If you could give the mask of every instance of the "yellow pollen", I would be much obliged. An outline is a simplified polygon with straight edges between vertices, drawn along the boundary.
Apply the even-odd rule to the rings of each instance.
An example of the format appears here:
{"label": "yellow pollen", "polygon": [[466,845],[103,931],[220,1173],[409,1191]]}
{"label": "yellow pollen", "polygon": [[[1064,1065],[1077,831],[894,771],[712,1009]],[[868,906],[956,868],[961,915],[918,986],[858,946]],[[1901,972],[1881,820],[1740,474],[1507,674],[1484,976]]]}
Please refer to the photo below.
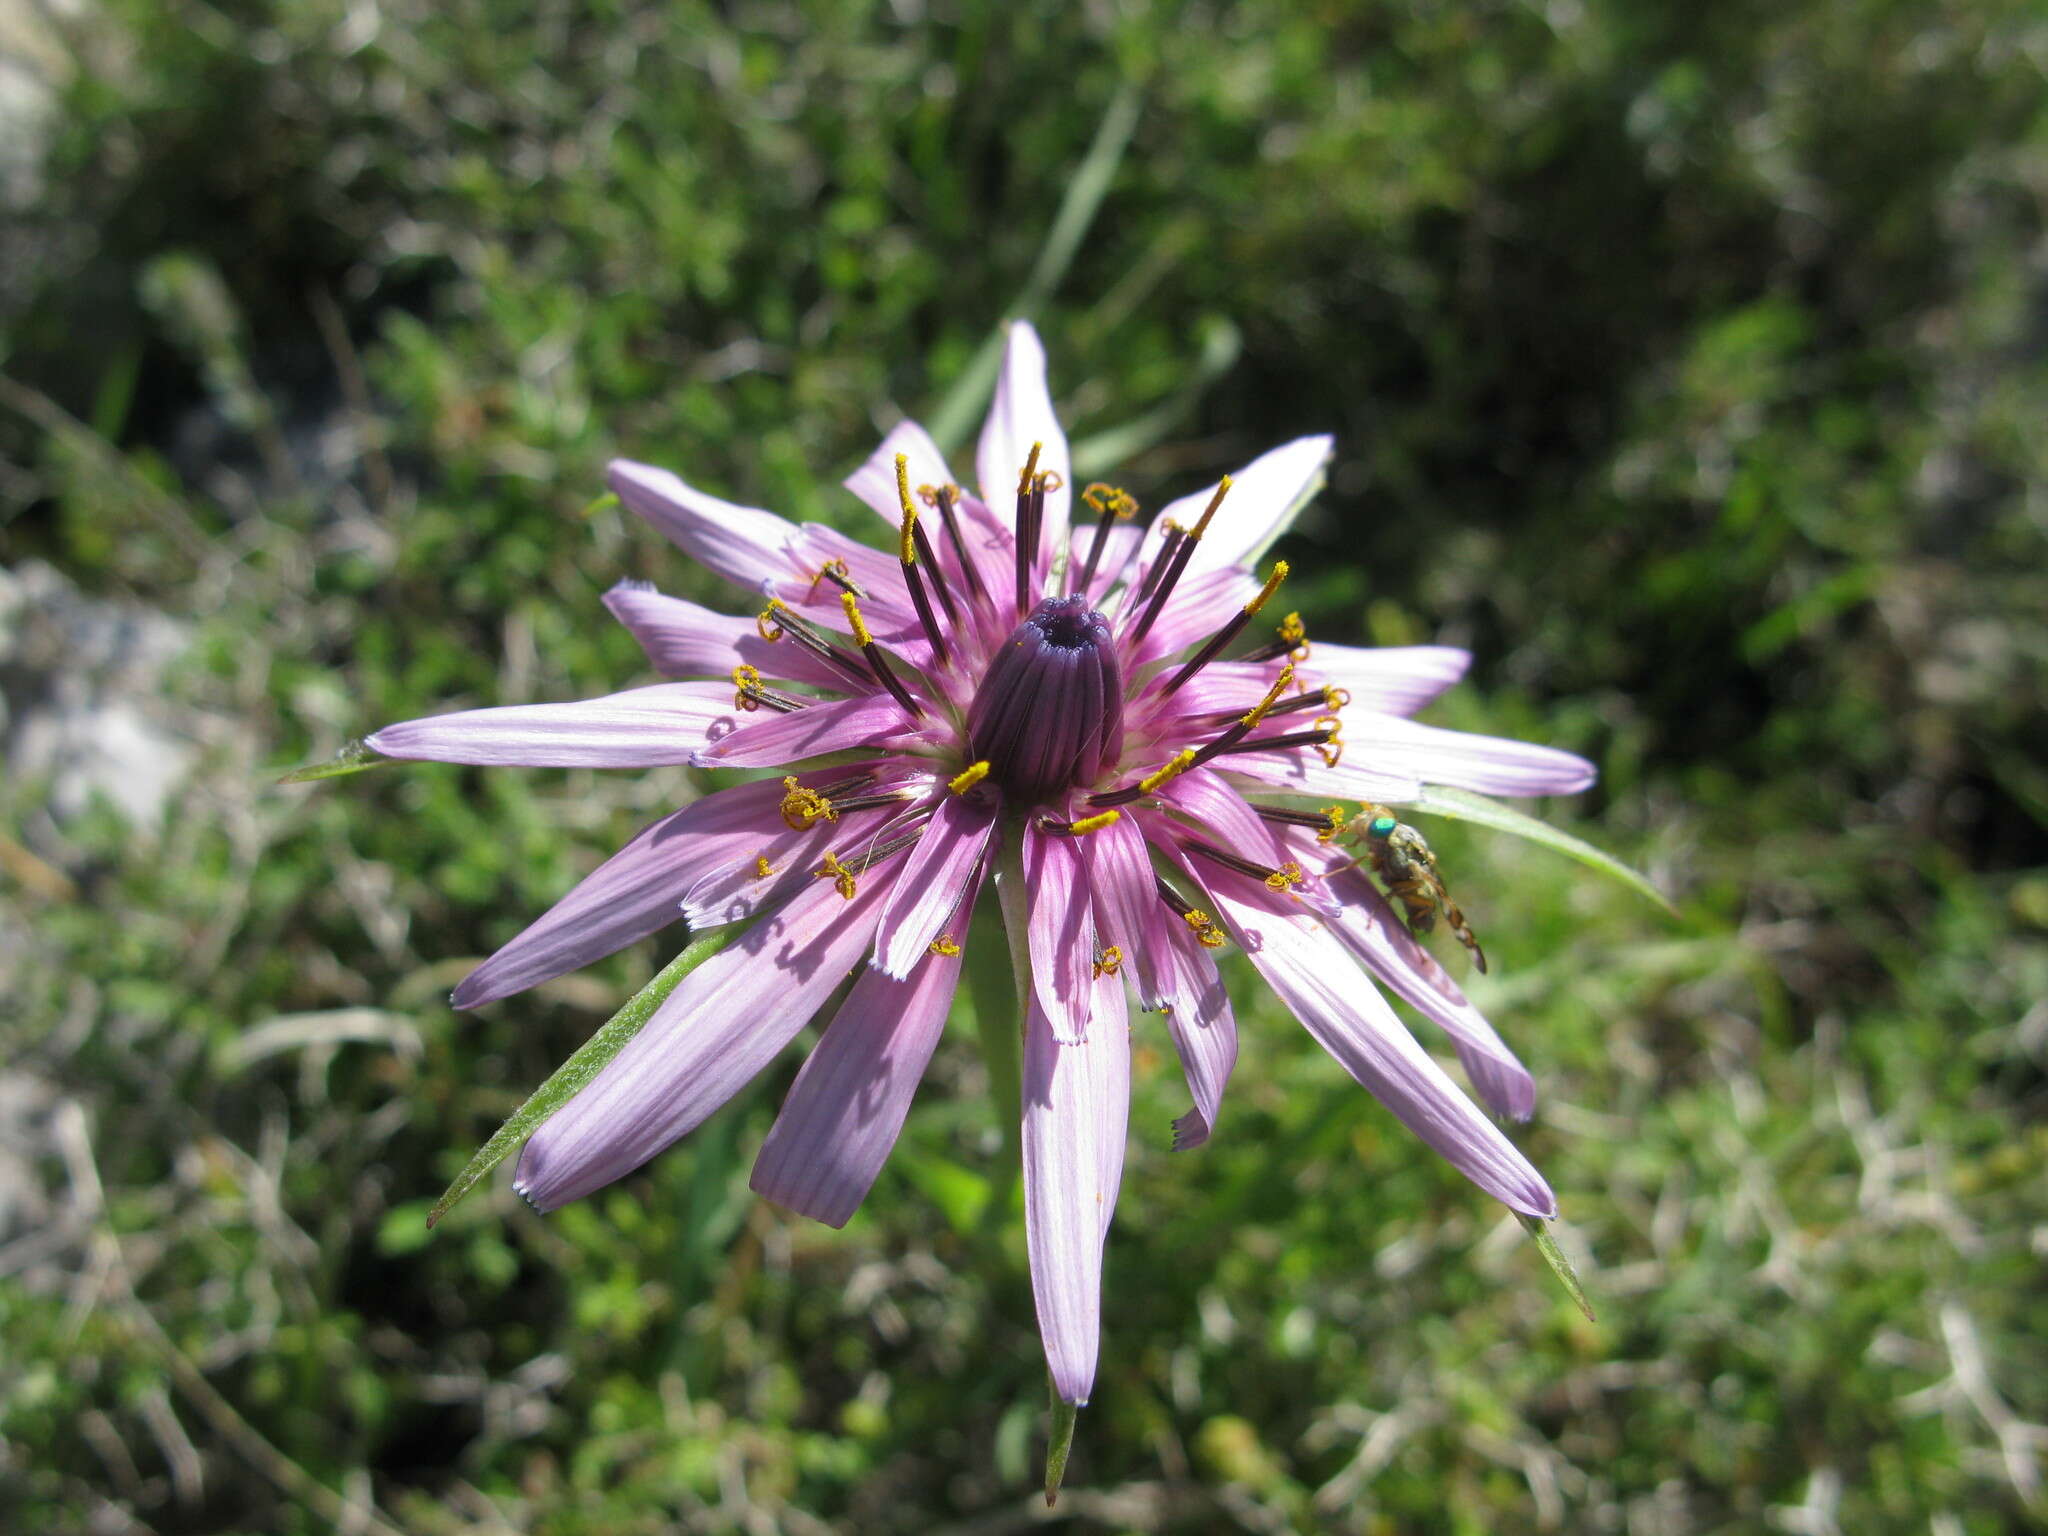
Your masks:
{"label": "yellow pollen", "polygon": [[1335,768],[1340,761],[1344,744],[1341,738],[1341,721],[1336,715],[1323,715],[1315,721],[1312,729],[1329,729],[1332,733],[1328,741],[1316,745],[1316,750],[1327,767]]}
{"label": "yellow pollen", "polygon": [[864,622],[859,610],[857,601],[852,593],[842,593],[841,598],[842,606],[852,629],[856,644],[864,648],[873,643],[873,639]]}
{"label": "yellow pollen", "polygon": [[928,484],[921,484],[917,491],[918,498],[926,507],[937,507],[942,490],[954,500],[958,500],[962,493],[958,485],[950,483],[944,487],[939,487]]}
{"label": "yellow pollen", "polygon": [[810,583],[809,592],[814,595],[819,584],[829,576],[833,576],[842,581],[850,580],[850,573],[845,561],[841,558],[835,557],[824,562]]}
{"label": "yellow pollen", "polygon": [[1093,975],[1097,978],[1117,975],[1124,960],[1123,953],[1119,946],[1109,945],[1103,949],[1093,965]]}
{"label": "yellow pollen", "polygon": [[1287,577],[1290,571],[1289,563],[1285,560],[1275,561],[1273,570],[1261,590],[1245,607],[1246,617],[1255,616],[1272,597],[1280,585]]}
{"label": "yellow pollen", "polygon": [[780,600],[771,598],[767,606],[757,617],[757,631],[764,640],[772,642],[780,639],[785,632],[777,621],[778,611],[784,607]]}
{"label": "yellow pollen", "polygon": [[1191,909],[1181,915],[1194,932],[1201,945],[1208,948],[1222,947],[1225,942],[1224,937],[1209,914],[1200,909]]}
{"label": "yellow pollen", "polygon": [[1193,539],[1199,539],[1203,535],[1232,486],[1233,482],[1229,475],[1223,475],[1201,517],[1188,536]]}
{"label": "yellow pollen", "polygon": [[915,561],[914,531],[918,514],[909,489],[907,473],[907,456],[899,453],[895,458],[896,483],[903,517],[900,533],[899,558],[901,564],[910,565]]}
{"label": "yellow pollen", "polygon": [[961,952],[961,946],[952,939],[950,933],[943,933],[928,946],[928,952],[935,955],[947,957],[956,956]]}
{"label": "yellow pollen", "polygon": [[1114,517],[1121,520],[1132,518],[1140,508],[1138,502],[1121,488],[1098,482],[1089,485],[1082,494],[1082,500],[1101,517]]}
{"label": "yellow pollen", "polygon": [[1268,887],[1276,891],[1284,891],[1299,883],[1303,878],[1303,871],[1298,863],[1290,861],[1267,876],[1265,882]]}
{"label": "yellow pollen", "polygon": [[1334,711],[1348,706],[1353,699],[1349,691],[1334,685],[1326,685],[1324,692],[1324,700],[1327,708]]}
{"label": "yellow pollen", "polygon": [[755,692],[760,687],[761,679],[757,668],[743,664],[733,668],[732,677],[736,690],[734,707],[743,712],[754,712],[759,710],[759,700]]}
{"label": "yellow pollen", "polygon": [[949,781],[948,788],[954,795],[962,795],[986,778],[991,770],[991,764],[985,760],[974,763]]}
{"label": "yellow pollen", "polygon": [[1322,812],[1332,823],[1330,827],[1321,831],[1317,835],[1318,842],[1327,845],[1334,841],[1342,832],[1349,814],[1342,805],[1332,805],[1322,808]]}
{"label": "yellow pollen", "polygon": [[1084,836],[1112,825],[1121,820],[1121,812],[1115,809],[1109,809],[1092,816],[1074,821],[1068,829],[1072,836]]}
{"label": "yellow pollen", "polygon": [[814,873],[814,877],[832,879],[836,890],[843,899],[852,899],[857,890],[855,874],[841,865],[835,853],[827,851],[820,866]]}
{"label": "yellow pollen", "polygon": [[766,855],[757,855],[755,866],[757,878],[765,880],[771,877],[775,872]]}
{"label": "yellow pollen", "polygon": [[1162,785],[1186,770],[1192,765],[1197,755],[1196,749],[1184,748],[1153,774],[1140,781],[1140,791],[1146,794],[1154,793]]}
{"label": "yellow pollen", "polygon": [[780,803],[780,812],[785,823],[793,830],[806,830],[820,821],[837,821],[837,813],[828,800],[814,790],[802,786],[793,775],[782,780],[787,793]]}
{"label": "yellow pollen", "polygon": [[1033,476],[1031,483],[1034,492],[1048,492],[1060,490],[1065,483],[1062,475],[1057,471],[1043,471]]}
{"label": "yellow pollen", "polygon": [[1273,707],[1283,693],[1292,683],[1294,676],[1294,667],[1290,664],[1284,668],[1261,703],[1241,719],[1241,723],[1248,727],[1255,727]]}
{"label": "yellow pollen", "polygon": [[1042,447],[1042,442],[1034,442],[1020,476],[1018,487],[1018,495],[1025,495],[1030,491]]}
{"label": "yellow pollen", "polygon": [[1305,626],[1298,612],[1289,612],[1277,630],[1277,636],[1291,646],[1300,644],[1306,637]]}

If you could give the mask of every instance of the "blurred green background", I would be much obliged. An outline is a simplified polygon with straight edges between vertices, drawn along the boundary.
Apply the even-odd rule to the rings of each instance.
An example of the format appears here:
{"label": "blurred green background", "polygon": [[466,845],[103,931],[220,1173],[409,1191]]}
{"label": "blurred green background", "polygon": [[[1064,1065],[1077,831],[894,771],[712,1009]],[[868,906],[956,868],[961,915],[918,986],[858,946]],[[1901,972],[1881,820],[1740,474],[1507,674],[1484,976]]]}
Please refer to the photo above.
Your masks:
{"label": "blurred green background", "polygon": [[1015,1213],[985,1210],[997,1137],[970,1031],[956,1026],[877,1192],[843,1234],[784,1216],[744,1188],[794,1058],[644,1174],[544,1222],[494,1181],[430,1236],[426,1207],[505,1113],[673,951],[675,935],[475,1016],[448,1011],[446,989],[652,814],[701,788],[690,776],[409,768],[289,790],[274,775],[382,722],[467,704],[582,696],[649,679],[597,596],[627,575],[729,603],[646,528],[592,503],[610,454],[652,459],[734,499],[869,528],[837,481],[904,412],[969,432],[974,360],[1004,315],[1036,317],[1080,462],[1155,506],[1291,435],[1336,433],[1331,484],[1285,548],[1314,635],[1470,645],[1475,671],[1429,718],[1569,745],[1602,763],[1600,789],[1546,813],[1654,873],[1683,923],[1543,850],[1447,824],[1429,828],[1496,967],[1471,990],[1538,1073],[1542,1107],[1518,1139],[1553,1179],[1600,1321],[1579,1317],[1510,1219],[1416,1145],[1237,972],[1246,1050],[1214,1144],[1171,1156],[1167,1123],[1186,1103],[1161,1032],[1141,1032],[1131,1162],[1109,1249],[1103,1371],[1055,1520],[1081,1531],[1999,1532],[2040,1527],[2048,1413],[2048,780],[2041,709],[2048,666],[2048,27],[2037,4],[1894,0],[1201,5],[513,4],[505,0],[0,0],[0,997],[0,1524],[13,1531],[1007,1532],[1034,1526],[1045,1386]]}

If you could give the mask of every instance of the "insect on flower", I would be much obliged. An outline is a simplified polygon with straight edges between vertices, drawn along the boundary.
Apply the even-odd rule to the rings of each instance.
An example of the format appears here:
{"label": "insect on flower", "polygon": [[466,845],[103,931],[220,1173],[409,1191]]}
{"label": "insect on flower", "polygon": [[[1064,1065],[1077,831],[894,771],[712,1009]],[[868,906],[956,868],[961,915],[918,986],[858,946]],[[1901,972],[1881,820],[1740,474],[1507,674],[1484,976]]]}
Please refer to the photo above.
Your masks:
{"label": "insect on flower", "polygon": [[[692,929],[749,924],[670,993],[642,1030],[526,1142],[514,1184],[535,1207],[549,1211],[624,1176],[700,1124],[779,1054],[853,976],[760,1150],[751,1183],[770,1200],[837,1226],[860,1204],[897,1137],[966,965],[1008,959],[970,953],[969,916],[989,882],[1029,975],[1022,979],[1022,1154],[1030,1274],[1055,1390],[1069,1404],[1086,1400],[1097,1369],[1101,1260],[1125,1158],[1133,999],[1173,1041],[1193,1098],[1173,1144],[1193,1148],[1212,1135],[1239,1046],[1216,956],[1228,940],[1334,1058],[1409,1128],[1488,1193],[1527,1218],[1554,1214],[1551,1189],[1497,1126],[1414,1039],[1378,989],[1402,997],[1447,1034],[1486,1107],[1525,1119],[1535,1102],[1531,1077],[1335,837],[1342,817],[1305,807],[1333,800],[1399,805],[1435,785],[1508,796],[1571,793],[1592,782],[1590,765],[1555,749],[1423,726],[1408,718],[1464,674],[1465,653],[1437,646],[1366,649],[1310,641],[1298,614],[1260,633],[1288,566],[1253,564],[1321,480],[1329,438],[1290,441],[1142,523],[1128,492],[1090,485],[1077,497],[1036,334],[1014,324],[969,491],[921,427],[904,422],[845,483],[882,518],[888,549],[711,496],[663,470],[621,460],[609,472],[622,503],[752,600],[733,618],[628,581],[605,599],[668,682],[581,702],[473,710],[390,725],[367,740],[383,756],[476,764],[772,770],[770,776],[717,790],[652,823],[458,986],[454,1002],[476,1008],[591,962],[684,917]],[[1420,837],[1400,825],[1365,846],[1416,928],[1440,909],[1470,942]]]}
{"label": "insect on flower", "polygon": [[1410,931],[1419,935],[1431,931],[1440,913],[1456,938],[1469,951],[1479,972],[1487,972],[1486,958],[1461,909],[1450,896],[1442,880],[1436,856],[1420,832],[1399,820],[1387,806],[1365,806],[1367,819],[1354,835],[1365,843],[1367,859],[1390,895],[1401,903]]}

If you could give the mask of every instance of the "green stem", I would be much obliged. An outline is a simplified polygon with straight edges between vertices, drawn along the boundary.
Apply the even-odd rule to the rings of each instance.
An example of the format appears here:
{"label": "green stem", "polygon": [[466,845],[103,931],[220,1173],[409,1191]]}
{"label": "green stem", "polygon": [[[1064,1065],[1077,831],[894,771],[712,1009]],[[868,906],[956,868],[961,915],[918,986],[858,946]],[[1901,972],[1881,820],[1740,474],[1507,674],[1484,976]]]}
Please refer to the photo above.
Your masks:
{"label": "green stem", "polygon": [[998,1230],[1010,1213],[1021,1166],[1021,1067],[1023,988],[1028,982],[1028,957],[1023,948],[1021,865],[1011,842],[999,828],[995,895],[984,891],[973,918],[964,963],[994,1107],[1003,1138],[1001,1165],[990,1177],[990,1196],[982,1218],[990,1231]]}

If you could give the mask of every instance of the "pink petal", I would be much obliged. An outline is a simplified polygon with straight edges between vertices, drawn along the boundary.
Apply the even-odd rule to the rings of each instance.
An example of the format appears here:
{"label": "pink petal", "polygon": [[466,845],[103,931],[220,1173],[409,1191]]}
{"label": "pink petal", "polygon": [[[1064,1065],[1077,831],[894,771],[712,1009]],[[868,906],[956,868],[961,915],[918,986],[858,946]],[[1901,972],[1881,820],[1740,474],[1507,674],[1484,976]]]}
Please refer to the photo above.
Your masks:
{"label": "pink petal", "polygon": [[[961,956],[926,956],[909,980],[895,979],[871,968],[861,976],[804,1064],[760,1152],[750,1181],[753,1189],[767,1199],[838,1228],[844,1225],[868,1192],[899,1135],[919,1083],[942,1032],[958,980]],[[959,895],[969,911],[980,879],[977,872]],[[896,883],[913,876],[907,865]]]}
{"label": "pink petal", "polygon": [[1142,1008],[1157,1009],[1166,1002],[1160,959],[1151,946],[1154,915],[1163,910],[1157,894],[1156,879],[1138,819],[1127,809],[1120,820],[1080,839],[1086,882],[1093,896],[1098,943],[1118,946],[1133,971]]}
{"label": "pink petal", "polygon": [[1066,1042],[1080,1041],[1087,1031],[1090,983],[1095,961],[1095,937],[1077,837],[1044,832],[1032,821],[1026,824],[1023,836],[1023,869],[1028,910],[1027,935],[1034,993],[1057,1039]]}
{"label": "pink petal", "polygon": [[787,550],[796,530],[790,523],[768,511],[736,505],[695,489],[669,471],[622,459],[610,463],[607,482],[627,507],[651,523],[690,556],[719,575],[752,591],[764,580],[792,575],[795,563]]}
{"label": "pink petal", "polygon": [[[1297,509],[1332,457],[1333,438],[1320,435],[1298,439],[1269,451],[1233,474],[1231,489],[1189,562],[1187,576],[1250,564],[1285,531]],[[1155,530],[1169,518],[1186,527],[1195,526],[1216,491],[1214,482],[1203,490],[1169,504],[1154,521]]]}
{"label": "pink petal", "polygon": [[584,701],[477,709],[393,724],[367,737],[366,745],[386,757],[467,764],[618,768],[688,763],[715,733],[731,729],[740,716],[733,706],[734,690],[730,684],[681,682],[644,687]]}
{"label": "pink petal", "polygon": [[1472,659],[1467,651],[1447,646],[1416,646],[1360,648],[1314,640],[1303,671],[1306,675],[1348,690],[1352,704],[1363,710],[1408,716],[1426,706],[1464,676]]}
{"label": "pink petal", "polygon": [[1092,1388],[1098,1359],[1103,1248],[1120,1185],[1127,1130],[1129,1087],[1129,1030],[1120,980],[1107,976],[1094,984],[1097,1000],[1093,1025],[1085,1042],[1061,1043],[1035,1002],[1026,1018],[1023,1071],[1023,1161],[1027,1247],[1039,1322],[1055,1390],[1067,1403],[1085,1403]]}
{"label": "pink petal", "polygon": [[[902,517],[895,470],[895,457],[900,453],[906,457],[907,484],[914,498],[921,485],[944,486],[953,480],[943,455],[924,428],[915,421],[904,420],[891,429],[875,452],[842,484],[856,495],[888,523],[891,529],[900,529]],[[936,549],[943,541],[935,513],[931,514],[933,526],[927,530]],[[921,517],[929,510],[917,502]]]}
{"label": "pink petal", "polygon": [[1013,514],[1019,478],[1034,442],[1042,443],[1038,469],[1057,473],[1061,488],[1047,492],[1039,552],[1041,573],[1056,552],[1066,549],[1073,487],[1067,440],[1054,411],[1048,387],[1045,353],[1033,327],[1023,320],[1009,325],[1006,347],[991,406],[977,449],[977,471],[983,502],[1006,523]]}
{"label": "pink petal", "polygon": [[947,793],[930,820],[920,841],[911,851],[879,918],[873,964],[889,977],[908,979],[928,954],[929,947],[950,925],[955,942],[965,942],[965,898],[976,886],[997,817],[996,804]]}
{"label": "pink petal", "polygon": [[1480,1187],[1519,1212],[1546,1218],[1555,1214],[1555,1198],[1538,1172],[1417,1044],[1327,926],[1309,912],[1246,878],[1196,859],[1197,872],[1232,934],[1274,991],[1325,1049],[1406,1126]]}
{"label": "pink petal", "polygon": [[[1207,571],[1199,576],[1182,576],[1138,650],[1132,668],[1175,655],[1206,640],[1244,608],[1259,589],[1259,584],[1241,569]],[[1130,611],[1133,621],[1143,610],[1133,603]]]}
{"label": "pink petal", "polygon": [[[1086,594],[1098,604],[1132,560],[1146,531],[1133,519],[1112,528],[1105,542],[1105,547]],[[1069,568],[1076,580],[1096,536],[1093,522],[1074,526],[1070,538]]]}
{"label": "pink petal", "polygon": [[872,633],[917,666],[925,666],[930,658],[929,646],[903,580],[900,563],[893,549],[886,554],[830,528],[808,523],[800,527],[792,547],[807,573],[799,579],[778,584],[776,594],[812,624],[842,635],[851,633],[841,601],[841,589],[829,581],[811,580],[828,560],[843,564],[846,576],[862,590],[859,603],[863,618]]}
{"label": "pink petal", "polygon": [[[873,695],[819,703],[788,713],[774,713],[764,708],[750,716],[731,716],[749,721],[712,740],[688,760],[702,767],[776,767],[827,753],[876,744],[900,737],[916,728],[892,696],[878,692]],[[730,706],[731,689],[725,691]]]}
{"label": "pink petal", "polygon": [[1425,725],[1396,716],[1349,709],[1344,714],[1347,755],[1362,753],[1371,766],[1414,776],[1420,780],[1489,794],[1532,796],[1575,793],[1592,785],[1598,772],[1588,761],[1559,749]]}
{"label": "pink petal", "polygon": [[1345,867],[1346,857],[1325,852],[1304,859],[1324,871],[1324,887],[1336,904],[1332,924],[1343,941],[1377,979],[1449,1034],[1482,1100],[1495,1112],[1526,1121],[1534,1111],[1536,1089],[1533,1077],[1440,964],[1409,931],[1360,867]]}
{"label": "pink petal", "polygon": [[659,593],[649,584],[627,580],[605,594],[605,606],[633,634],[658,672],[680,677],[728,677],[740,665],[752,665],[765,679],[789,681],[844,692],[850,684],[844,673],[794,643],[769,643],[760,636],[755,619],[728,616],[688,601]]}
{"label": "pink petal", "polygon": [[649,825],[520,934],[496,952],[457,987],[452,1000],[457,1008],[473,1008],[503,998],[595,961],[678,920],[677,904],[684,891],[710,868],[742,859],[742,851],[784,829],[775,808],[784,791],[778,782],[738,786],[709,795]]}
{"label": "pink petal", "polygon": [[775,1057],[843,981],[869,943],[885,880],[864,880],[852,901],[842,899],[828,882],[818,882],[687,976],[635,1037],[581,1091],[536,1130],[519,1159],[514,1188],[544,1212],[589,1194],[640,1166],[710,1116]]}

